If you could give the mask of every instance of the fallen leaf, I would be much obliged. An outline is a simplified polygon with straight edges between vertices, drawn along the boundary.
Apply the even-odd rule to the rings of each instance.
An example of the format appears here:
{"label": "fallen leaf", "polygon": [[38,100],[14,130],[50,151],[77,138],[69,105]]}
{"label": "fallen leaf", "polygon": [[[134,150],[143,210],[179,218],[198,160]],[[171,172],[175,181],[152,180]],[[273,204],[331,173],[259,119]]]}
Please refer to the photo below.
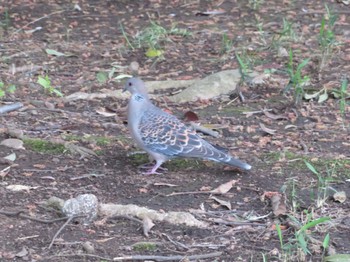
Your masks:
{"label": "fallen leaf", "polygon": [[286,208],[284,195],[280,194],[277,194],[271,197],[271,202],[272,210],[275,216],[284,215],[287,213],[287,208]]}
{"label": "fallen leaf", "polygon": [[333,198],[336,202],[337,201],[341,203],[344,203],[345,202],[347,197],[346,198],[346,194],[345,191],[338,191],[340,192],[336,192],[333,196]]}
{"label": "fallen leaf", "polygon": [[288,119],[286,116],[273,114],[265,110],[263,111],[265,115],[266,116],[274,120],[284,119]]}
{"label": "fallen leaf", "polygon": [[225,201],[218,198],[214,196],[210,196],[209,199],[213,199],[214,200],[222,206],[226,207],[227,209],[231,210],[231,203],[229,201]]}
{"label": "fallen leaf", "polygon": [[156,186],[165,186],[172,187],[176,187],[179,186],[174,184],[164,183],[158,182],[157,184],[157,182],[153,184]]}
{"label": "fallen leaf", "polygon": [[16,257],[23,257],[27,256],[29,252],[28,251],[24,246],[21,251],[15,254]]}
{"label": "fallen leaf", "polygon": [[268,134],[273,135],[276,133],[276,130],[271,129],[266,127],[263,123],[259,123],[260,127],[262,130],[263,131]]}
{"label": "fallen leaf", "polygon": [[145,216],[143,219],[143,232],[146,237],[150,236],[149,235],[148,233],[155,224],[152,221],[148,216]]}
{"label": "fallen leaf", "polygon": [[188,122],[194,122],[199,120],[198,115],[191,111],[189,111],[185,113],[184,116],[184,120]]}
{"label": "fallen leaf", "polygon": [[52,49],[45,49],[45,50],[47,54],[60,57],[61,56],[67,56],[63,53]]}
{"label": "fallen leaf", "polygon": [[0,171],[0,177],[3,178],[8,174],[11,168],[11,166],[9,166]]}
{"label": "fallen leaf", "polygon": [[228,182],[220,185],[220,186],[209,192],[214,193],[224,194],[230,191],[233,186],[239,181],[237,180],[232,180]]}
{"label": "fallen leaf", "polygon": [[6,189],[16,192],[27,191],[28,193],[31,189],[35,189],[39,187],[33,187],[21,185],[10,185],[6,187]]}
{"label": "fallen leaf", "polygon": [[96,109],[96,111],[97,113],[106,117],[112,117],[116,115],[116,113],[110,112],[107,111],[106,108],[98,108],[100,109]]}

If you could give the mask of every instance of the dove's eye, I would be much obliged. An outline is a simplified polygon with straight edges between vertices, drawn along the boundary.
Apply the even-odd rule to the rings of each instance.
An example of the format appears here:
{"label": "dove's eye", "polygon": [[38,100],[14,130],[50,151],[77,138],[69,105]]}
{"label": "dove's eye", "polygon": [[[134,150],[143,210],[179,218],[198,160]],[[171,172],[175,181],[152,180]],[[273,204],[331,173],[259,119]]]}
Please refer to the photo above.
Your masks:
{"label": "dove's eye", "polygon": [[127,84],[130,86],[132,86],[132,83],[130,82]]}

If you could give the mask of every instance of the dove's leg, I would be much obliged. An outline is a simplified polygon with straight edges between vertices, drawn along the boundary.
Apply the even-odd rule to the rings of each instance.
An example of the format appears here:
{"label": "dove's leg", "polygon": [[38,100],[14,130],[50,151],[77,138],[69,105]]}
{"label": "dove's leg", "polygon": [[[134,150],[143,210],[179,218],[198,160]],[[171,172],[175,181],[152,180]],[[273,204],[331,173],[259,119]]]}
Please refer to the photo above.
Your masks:
{"label": "dove's leg", "polygon": [[[148,162],[150,163],[143,164],[138,166],[139,169],[150,169],[150,170],[154,167],[155,163],[153,162]],[[167,171],[169,169],[159,166],[158,169],[159,170],[163,171]]]}
{"label": "dove's leg", "polygon": [[156,174],[160,175],[163,174],[156,171],[159,169],[165,169],[160,167],[161,165],[164,161],[162,160],[156,160],[156,162],[152,169],[148,170],[150,171],[144,172],[141,174],[146,175]]}

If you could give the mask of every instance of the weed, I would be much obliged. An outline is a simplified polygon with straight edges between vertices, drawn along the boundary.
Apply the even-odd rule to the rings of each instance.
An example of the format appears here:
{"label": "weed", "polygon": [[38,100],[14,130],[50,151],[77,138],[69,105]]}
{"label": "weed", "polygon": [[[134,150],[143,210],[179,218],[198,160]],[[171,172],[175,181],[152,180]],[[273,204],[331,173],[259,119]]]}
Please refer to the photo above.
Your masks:
{"label": "weed", "polygon": [[64,96],[61,91],[59,91],[56,87],[52,86],[51,81],[48,75],[44,76],[46,77],[38,76],[38,78],[37,83],[44,88],[44,90],[50,94],[54,94],[59,97],[63,97]]}
{"label": "weed", "polygon": [[155,251],[157,248],[157,243],[149,242],[138,242],[132,245],[133,250],[138,251]]}
{"label": "weed", "polygon": [[322,70],[323,68],[331,57],[332,56],[332,52],[336,46],[341,45],[336,40],[334,32],[334,28],[337,17],[328,7],[326,3],[325,8],[327,13],[325,17],[324,15],[321,22],[320,30],[318,38],[319,45],[321,49],[321,58],[320,69]]}
{"label": "weed", "polygon": [[261,5],[264,1],[265,0],[249,0],[248,3],[250,7],[254,10],[259,10],[259,9]]}
{"label": "weed", "polygon": [[137,34],[134,41],[134,45],[140,48],[147,48],[146,55],[148,57],[158,57],[162,56],[163,52],[164,42],[172,42],[169,35],[178,35],[184,37],[191,35],[191,33],[186,29],[180,29],[173,25],[169,30],[153,21],[151,21],[149,26],[145,27],[142,31]]}
{"label": "weed", "polygon": [[[308,211],[304,211],[299,220],[296,217],[289,215],[288,216],[290,223],[297,229],[292,237],[284,241],[283,238],[282,231],[279,225],[276,225],[276,229],[277,233],[283,253],[283,261],[295,261],[295,256],[300,257],[304,257],[308,254],[311,254],[308,247],[310,242],[313,243],[313,238],[311,235],[312,232],[311,229],[316,227],[321,224],[330,221],[330,217],[321,217],[313,220],[313,213],[309,213]],[[326,240],[324,240],[325,245],[328,245]]]}
{"label": "weed", "polygon": [[244,81],[248,75],[249,71],[251,67],[251,58],[246,54],[248,53],[244,52],[239,55],[240,54],[236,53],[236,58],[238,62],[239,66],[239,68],[241,75],[242,81]]}
{"label": "weed", "polygon": [[126,33],[122,24],[120,24],[120,26],[122,33],[123,36],[126,41],[126,42],[131,49],[134,50],[135,50],[134,46],[133,46],[129,40],[129,39]]}
{"label": "weed", "polygon": [[7,9],[5,9],[3,13],[3,18],[0,22],[0,27],[1,27],[5,30],[7,30],[10,26],[10,18],[9,13]]}
{"label": "weed", "polygon": [[295,104],[299,104],[301,101],[305,93],[304,86],[309,83],[310,78],[308,75],[302,76],[302,70],[308,63],[310,59],[311,58],[305,59],[295,68],[293,61],[293,52],[291,49],[289,52],[289,60],[287,65],[287,69],[286,71],[289,76],[289,81],[288,85],[284,88],[284,93],[286,93],[292,89],[293,89],[294,93],[294,98]]}
{"label": "weed", "polygon": [[111,64],[111,68],[108,71],[108,72],[101,71],[96,74],[96,78],[99,83],[100,84],[104,84],[111,81],[115,81],[118,82],[123,79],[132,77],[133,76],[124,73],[125,69],[126,71],[127,66],[122,66],[117,63],[118,62],[114,62]]}
{"label": "weed", "polygon": [[331,91],[331,92],[334,97],[339,99],[339,107],[340,113],[342,117],[343,123],[343,127],[344,131],[346,129],[345,125],[346,107],[348,104],[347,99],[349,99],[350,97],[350,92],[347,91],[349,82],[350,81],[346,78],[345,77],[342,81],[340,86],[339,89],[335,89]]}
{"label": "weed", "polygon": [[232,51],[233,47],[233,39],[230,39],[228,35],[225,32],[222,36],[221,47],[220,53],[222,54],[229,53]]}
{"label": "weed", "polygon": [[13,84],[6,85],[3,81],[0,80],[0,99],[6,96],[6,93],[14,93],[16,89],[16,86]]}

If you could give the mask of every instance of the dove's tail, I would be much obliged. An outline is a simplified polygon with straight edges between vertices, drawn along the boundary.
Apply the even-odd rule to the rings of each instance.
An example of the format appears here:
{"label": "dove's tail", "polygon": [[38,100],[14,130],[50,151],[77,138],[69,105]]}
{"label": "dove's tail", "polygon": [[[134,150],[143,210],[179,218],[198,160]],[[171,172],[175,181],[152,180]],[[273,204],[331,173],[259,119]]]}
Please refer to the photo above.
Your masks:
{"label": "dove's tail", "polygon": [[250,165],[239,160],[231,157],[232,158],[228,161],[225,161],[226,164],[233,166],[238,167],[244,170],[250,170],[252,168],[251,165]]}

